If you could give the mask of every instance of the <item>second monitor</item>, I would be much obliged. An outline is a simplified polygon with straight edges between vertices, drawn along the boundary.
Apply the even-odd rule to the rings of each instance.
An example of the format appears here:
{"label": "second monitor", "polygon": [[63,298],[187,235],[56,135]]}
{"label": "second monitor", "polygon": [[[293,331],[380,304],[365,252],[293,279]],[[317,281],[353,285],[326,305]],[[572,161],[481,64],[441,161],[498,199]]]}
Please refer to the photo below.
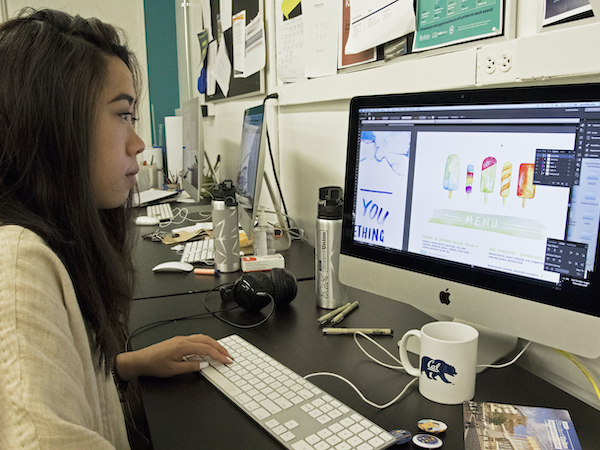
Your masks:
{"label": "second monitor", "polygon": [[203,178],[204,144],[204,136],[202,118],[200,111],[198,98],[197,97],[182,104],[183,132],[182,177],[182,189],[186,191],[195,202],[199,202],[201,199],[202,182]]}
{"label": "second monitor", "polygon": [[240,161],[235,186],[237,195],[239,224],[248,237],[252,239],[255,220],[259,211],[259,203],[264,173],[264,167],[265,127],[263,127],[264,117],[264,104],[252,108],[246,109],[244,113],[240,152]]}

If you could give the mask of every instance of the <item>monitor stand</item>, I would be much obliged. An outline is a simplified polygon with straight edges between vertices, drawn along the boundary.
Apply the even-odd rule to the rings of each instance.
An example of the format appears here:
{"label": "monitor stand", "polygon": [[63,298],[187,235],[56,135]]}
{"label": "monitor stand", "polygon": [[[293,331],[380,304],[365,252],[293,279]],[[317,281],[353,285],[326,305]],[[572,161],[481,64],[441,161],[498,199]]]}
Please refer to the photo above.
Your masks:
{"label": "monitor stand", "polygon": [[271,183],[269,178],[266,172],[264,172],[263,177],[269,192],[274,208],[279,220],[282,229],[280,237],[277,239],[275,239],[275,249],[277,253],[290,249],[292,239],[289,233],[285,228],[286,218],[282,212],[280,204]]}

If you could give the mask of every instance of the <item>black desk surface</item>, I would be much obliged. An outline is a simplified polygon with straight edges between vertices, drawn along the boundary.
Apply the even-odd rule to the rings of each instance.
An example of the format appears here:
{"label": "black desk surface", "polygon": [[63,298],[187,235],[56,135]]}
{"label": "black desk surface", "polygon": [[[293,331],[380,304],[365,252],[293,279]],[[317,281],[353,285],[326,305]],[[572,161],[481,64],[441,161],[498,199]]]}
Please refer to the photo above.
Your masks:
{"label": "black desk surface", "polygon": [[[160,263],[168,261],[177,261],[181,258],[168,246],[159,242],[153,242],[140,237],[157,229],[157,226],[138,226],[140,236],[134,256],[134,264],[137,270],[138,280],[134,296],[135,300],[209,290],[220,284],[233,282],[244,274],[240,271],[221,275],[217,277],[205,275],[196,275],[192,273],[152,273],[152,268]],[[298,279],[305,279],[314,278],[314,249],[308,244],[298,240],[293,242],[290,248],[282,253],[286,261],[286,267],[294,273]],[[162,231],[193,225],[190,221],[183,224],[166,227]]]}
{"label": "black desk surface", "polygon": [[[261,327],[249,330],[234,329],[209,315],[191,320],[181,320],[150,328],[134,336],[132,340],[133,349],[140,348],[178,334],[205,333],[217,339],[232,334],[238,334],[301,375],[324,371],[336,373],[349,379],[372,401],[383,404],[395,397],[413,377],[376,365],[361,352],[351,336],[323,336],[315,319],[327,312],[315,306],[314,281],[308,280],[299,282],[298,296],[288,308],[279,310]],[[158,450],[203,448],[218,449],[277,449],[280,445],[198,374],[189,374],[168,379],[141,378],[140,386],[154,448]],[[501,369],[490,369],[478,375],[475,400],[565,409],[569,410],[584,450],[598,448],[600,412],[517,366]],[[309,380],[386,429],[406,429],[415,434],[418,420],[428,418],[442,420],[450,427],[443,437],[445,449],[463,450],[462,406],[439,405],[423,398],[415,385],[399,402],[382,411],[365,404],[343,381],[329,377],[316,377]],[[418,328],[432,319],[413,308],[387,299],[376,298],[362,301],[359,308],[341,323],[346,327],[388,327],[394,330],[394,337],[378,337],[377,341],[393,354],[397,355],[397,342],[408,329]],[[202,293],[133,301],[130,330],[160,319],[168,319],[205,312]],[[386,357],[363,339],[362,345],[382,360]],[[217,309],[220,302],[218,297],[209,296],[210,308]],[[251,319],[242,315],[228,317],[235,320]],[[411,443],[397,448],[417,448]]]}

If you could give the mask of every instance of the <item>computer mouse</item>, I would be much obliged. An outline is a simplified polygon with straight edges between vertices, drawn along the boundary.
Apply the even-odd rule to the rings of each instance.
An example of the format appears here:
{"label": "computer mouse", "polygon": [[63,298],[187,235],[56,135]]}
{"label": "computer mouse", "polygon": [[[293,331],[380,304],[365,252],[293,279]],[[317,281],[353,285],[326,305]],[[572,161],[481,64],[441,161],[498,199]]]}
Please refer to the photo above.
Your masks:
{"label": "computer mouse", "polygon": [[193,271],[194,267],[192,264],[182,262],[178,261],[170,261],[168,262],[161,263],[155,266],[152,270],[154,272],[189,272]]}
{"label": "computer mouse", "polygon": [[157,218],[148,216],[139,216],[135,219],[135,223],[138,225],[158,225],[160,222]]}

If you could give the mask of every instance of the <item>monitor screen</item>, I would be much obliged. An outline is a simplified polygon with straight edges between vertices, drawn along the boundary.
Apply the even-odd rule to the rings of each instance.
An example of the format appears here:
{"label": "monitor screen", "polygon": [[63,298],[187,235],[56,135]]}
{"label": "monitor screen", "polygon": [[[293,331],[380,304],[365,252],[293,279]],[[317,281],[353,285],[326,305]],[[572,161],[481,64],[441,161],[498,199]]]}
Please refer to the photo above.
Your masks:
{"label": "monitor screen", "polygon": [[264,111],[264,105],[246,109],[244,112],[240,151],[240,157],[238,171],[235,186],[238,205],[238,213],[240,225],[248,237],[252,238],[255,219],[258,213],[259,203],[264,173],[264,129],[263,125]]}
{"label": "monitor screen", "polygon": [[[517,88],[439,92],[355,98],[351,104],[343,226],[341,279],[353,285],[354,270],[378,271],[382,266],[397,270],[394,288],[398,298],[429,312],[438,313],[579,353],[600,355],[600,340],[585,346],[548,338],[535,330],[553,323],[550,315],[555,314],[565,327],[577,317],[600,326],[600,279],[598,275],[598,243],[600,208],[600,86],[594,85]],[[525,331],[524,318],[536,320],[542,322]],[[407,288],[412,283],[428,285],[428,289]],[[414,290],[410,298],[402,293]]]}
{"label": "monitor screen", "polygon": [[182,166],[182,189],[188,193],[192,199],[198,202],[201,200],[201,192],[203,173],[204,145],[204,139],[202,117],[198,98],[197,97],[182,104],[182,118],[183,122],[182,127],[183,137],[182,141],[183,145]]}

